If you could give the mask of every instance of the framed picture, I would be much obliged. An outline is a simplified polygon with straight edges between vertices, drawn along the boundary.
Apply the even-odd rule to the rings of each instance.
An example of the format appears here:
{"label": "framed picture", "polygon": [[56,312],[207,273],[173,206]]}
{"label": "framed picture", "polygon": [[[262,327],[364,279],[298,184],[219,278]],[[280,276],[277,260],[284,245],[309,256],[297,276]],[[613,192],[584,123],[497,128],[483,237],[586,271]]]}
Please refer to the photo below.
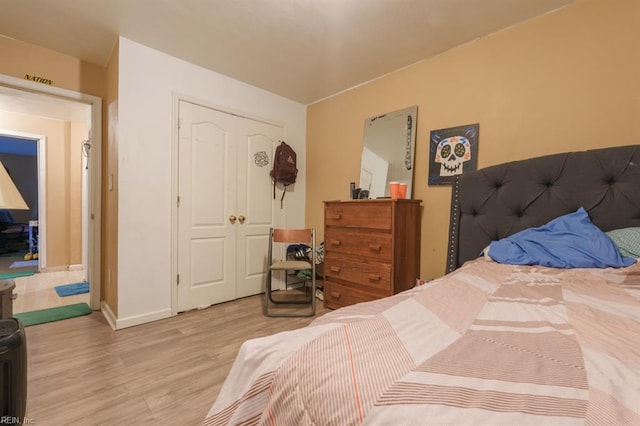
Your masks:
{"label": "framed picture", "polygon": [[431,131],[430,135],[429,152],[429,166],[428,185],[447,185],[452,183],[454,176],[461,174],[465,172],[477,169],[478,135],[479,137],[479,124],[466,125]]}

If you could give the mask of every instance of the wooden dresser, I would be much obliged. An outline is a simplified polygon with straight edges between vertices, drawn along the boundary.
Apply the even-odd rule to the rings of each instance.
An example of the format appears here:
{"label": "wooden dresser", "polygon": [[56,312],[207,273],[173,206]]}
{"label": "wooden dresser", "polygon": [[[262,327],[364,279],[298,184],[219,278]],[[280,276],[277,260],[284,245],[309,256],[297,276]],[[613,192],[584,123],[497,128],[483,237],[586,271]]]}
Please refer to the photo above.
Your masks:
{"label": "wooden dresser", "polygon": [[323,269],[324,273],[324,294],[326,307],[332,309],[389,296],[413,287],[420,275],[421,200],[396,200],[387,199],[379,200],[325,201],[324,229],[325,253]]}

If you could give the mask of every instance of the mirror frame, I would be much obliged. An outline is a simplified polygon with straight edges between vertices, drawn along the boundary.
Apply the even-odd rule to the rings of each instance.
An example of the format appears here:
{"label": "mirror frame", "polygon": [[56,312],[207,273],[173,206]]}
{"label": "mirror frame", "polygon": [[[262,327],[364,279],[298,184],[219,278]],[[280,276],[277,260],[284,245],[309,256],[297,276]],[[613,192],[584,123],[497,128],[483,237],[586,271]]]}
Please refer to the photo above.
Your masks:
{"label": "mirror frame", "polygon": [[[363,144],[360,168],[360,190],[369,190],[369,198],[390,198],[389,182],[393,181],[406,182],[408,185],[406,193],[406,199],[413,199],[413,185],[414,181],[417,111],[417,104],[405,108],[365,119],[363,135]],[[389,153],[389,145],[382,145],[387,143],[386,136],[379,132],[384,131],[394,134],[402,135],[393,142],[398,149],[392,154]],[[398,175],[389,175],[389,160],[395,160],[396,168],[407,168],[401,179]],[[376,166],[380,172],[375,173]],[[389,124],[393,120],[398,123]],[[377,152],[373,152],[377,145]],[[382,171],[385,167],[386,162],[386,171]],[[383,124],[387,127],[379,127]],[[369,167],[365,167],[365,162]]]}

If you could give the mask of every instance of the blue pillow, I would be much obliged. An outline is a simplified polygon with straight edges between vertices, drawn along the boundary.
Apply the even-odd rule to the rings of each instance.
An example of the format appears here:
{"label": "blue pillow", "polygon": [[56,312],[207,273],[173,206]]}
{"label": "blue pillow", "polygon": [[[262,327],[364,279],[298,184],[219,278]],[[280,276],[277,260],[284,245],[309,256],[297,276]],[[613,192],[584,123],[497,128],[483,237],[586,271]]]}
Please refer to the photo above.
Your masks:
{"label": "blue pillow", "polygon": [[590,268],[625,267],[635,263],[635,259],[628,257],[623,257],[613,242],[607,235],[591,222],[585,209],[581,207],[575,212],[557,218],[540,227],[526,229],[501,240],[492,242],[488,248],[488,256],[496,262],[521,265],[539,265],[560,268]]}

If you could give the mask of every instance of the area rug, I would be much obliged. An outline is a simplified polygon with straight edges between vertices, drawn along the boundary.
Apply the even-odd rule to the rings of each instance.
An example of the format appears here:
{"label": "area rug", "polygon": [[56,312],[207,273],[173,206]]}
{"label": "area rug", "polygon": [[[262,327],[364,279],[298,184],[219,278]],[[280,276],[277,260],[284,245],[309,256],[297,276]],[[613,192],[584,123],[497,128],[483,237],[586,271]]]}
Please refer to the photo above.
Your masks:
{"label": "area rug", "polygon": [[56,286],[54,288],[59,297],[63,297],[80,294],[89,293],[89,283],[85,281],[85,282],[76,283]]}
{"label": "area rug", "polygon": [[37,260],[21,261],[14,261],[10,266],[10,268],[34,267],[38,267],[38,260],[36,259]]}
{"label": "area rug", "polygon": [[33,270],[28,270],[30,271],[24,271],[6,272],[0,273],[0,280],[3,279],[10,279],[19,277],[23,277],[33,275],[37,272]]}
{"label": "area rug", "polygon": [[66,319],[90,314],[92,311],[87,303],[78,303],[75,304],[39,310],[21,313],[15,313],[13,316],[21,321],[25,327],[40,324],[62,320]]}

